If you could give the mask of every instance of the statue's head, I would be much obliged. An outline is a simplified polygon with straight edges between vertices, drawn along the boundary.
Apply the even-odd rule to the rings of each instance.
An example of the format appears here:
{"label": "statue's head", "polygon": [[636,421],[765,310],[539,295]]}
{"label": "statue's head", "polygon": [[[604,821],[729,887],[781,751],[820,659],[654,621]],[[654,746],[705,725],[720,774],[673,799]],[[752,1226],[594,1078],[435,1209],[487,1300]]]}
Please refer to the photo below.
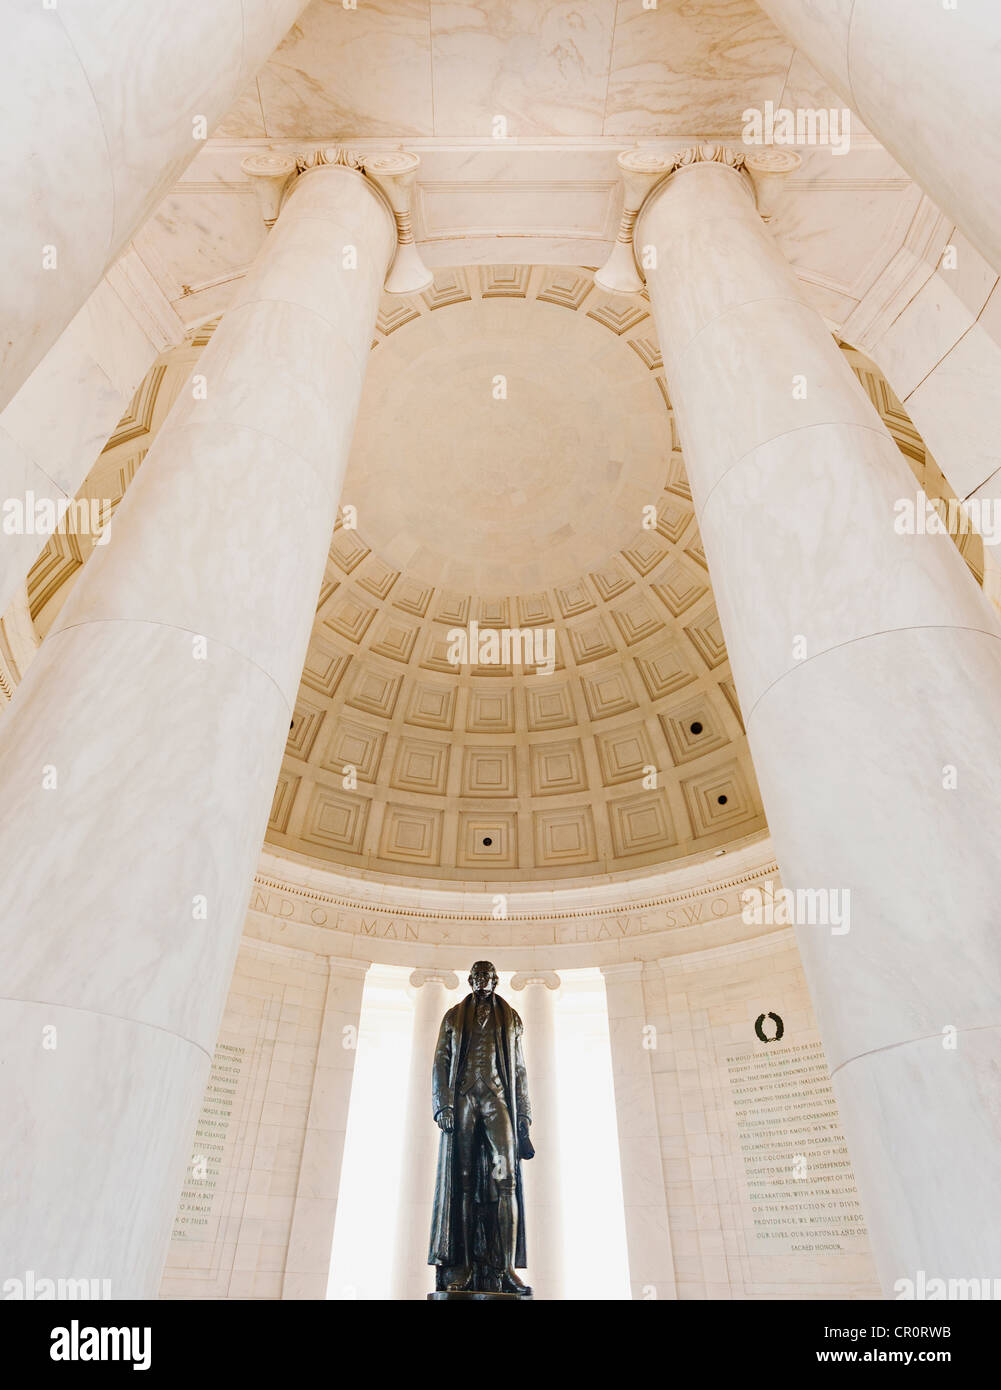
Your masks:
{"label": "statue's head", "polygon": [[488,961],[477,961],[472,965],[468,978],[468,982],[472,990],[478,994],[492,994],[498,984],[498,976],[494,965]]}

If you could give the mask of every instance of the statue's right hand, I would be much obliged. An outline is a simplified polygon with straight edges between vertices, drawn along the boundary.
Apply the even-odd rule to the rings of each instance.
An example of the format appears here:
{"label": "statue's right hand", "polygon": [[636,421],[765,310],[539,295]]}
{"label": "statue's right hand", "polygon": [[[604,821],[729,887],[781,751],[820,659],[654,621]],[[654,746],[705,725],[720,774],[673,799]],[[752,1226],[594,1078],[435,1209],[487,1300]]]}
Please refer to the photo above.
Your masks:
{"label": "statue's right hand", "polygon": [[454,1123],[454,1111],[452,1106],[446,1106],[439,1111],[436,1117],[439,1126],[443,1132],[450,1133],[453,1131]]}

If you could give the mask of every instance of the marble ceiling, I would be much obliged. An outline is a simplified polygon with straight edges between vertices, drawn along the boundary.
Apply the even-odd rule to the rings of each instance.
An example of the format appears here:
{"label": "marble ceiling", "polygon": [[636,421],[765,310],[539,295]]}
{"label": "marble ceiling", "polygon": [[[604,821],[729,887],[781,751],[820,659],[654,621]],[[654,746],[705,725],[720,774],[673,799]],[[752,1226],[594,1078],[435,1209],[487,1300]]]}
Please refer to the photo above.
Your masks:
{"label": "marble ceiling", "polygon": [[[614,240],[622,200],[616,154],[638,141],[677,149],[698,140],[740,143],[744,111],[770,103],[795,107],[841,107],[834,94],[752,0],[660,0],[652,10],[636,0],[584,0],[577,4],[540,5],[531,0],[498,0],[488,5],[445,4],[432,0],[384,0],[346,9],[341,0],[315,0],[214,132],[134,242],[134,248],[186,325],[195,326],[221,313],[266,236],[253,188],[240,166],[245,156],[273,147],[298,151],[335,144],[360,152],[404,145],[422,157],[414,197],[414,228],[430,267],[507,263],[599,266]],[[803,168],[788,179],[774,231],[817,309],[838,330],[903,246],[920,213],[922,194],[857,120],[848,153],[838,156],[823,146],[803,147]]]}
{"label": "marble ceiling", "polygon": [[770,102],[806,106],[840,105],[820,77],[752,0],[658,0],[655,8],[644,8],[641,0],[586,0],[541,4],[534,0],[493,0],[489,3],[442,3],[438,0],[363,0],[353,9],[338,0],[315,0],[218,129],[216,136],[245,138],[416,137],[495,137],[495,120],[504,117],[509,138],[577,136],[691,136],[732,138],[740,133],[744,108]]}

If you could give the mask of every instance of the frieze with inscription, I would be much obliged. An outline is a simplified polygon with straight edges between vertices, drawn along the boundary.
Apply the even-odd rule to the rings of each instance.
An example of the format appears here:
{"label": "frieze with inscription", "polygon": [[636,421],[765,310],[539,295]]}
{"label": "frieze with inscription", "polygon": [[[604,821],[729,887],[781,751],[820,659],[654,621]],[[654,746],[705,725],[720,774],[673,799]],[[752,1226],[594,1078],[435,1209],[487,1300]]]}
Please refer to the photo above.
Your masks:
{"label": "frieze with inscription", "polygon": [[492,896],[484,894],[484,917],[457,918],[429,913],[414,916],[373,909],[363,912],[295,893],[283,893],[255,884],[249,911],[303,925],[383,940],[431,944],[474,943],[483,940],[485,932],[495,944],[569,944],[606,942],[676,930],[740,916],[741,908],[740,889],[634,912],[589,915],[579,911],[549,916],[494,916]]}

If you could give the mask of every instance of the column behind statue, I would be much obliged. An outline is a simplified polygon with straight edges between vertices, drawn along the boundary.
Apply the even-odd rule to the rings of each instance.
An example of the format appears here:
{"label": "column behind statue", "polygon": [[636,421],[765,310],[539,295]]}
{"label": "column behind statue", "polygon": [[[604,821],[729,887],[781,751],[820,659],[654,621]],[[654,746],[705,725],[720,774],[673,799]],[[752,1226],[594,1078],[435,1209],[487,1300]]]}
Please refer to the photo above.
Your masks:
{"label": "column behind statue", "polygon": [[563,1296],[562,1158],[559,1133],[555,1001],[561,982],[555,971],[531,970],[515,973],[510,982],[512,990],[521,993],[525,1059],[532,1079],[533,1111],[533,1143],[537,1149],[525,1194],[527,1229],[527,1257],[536,1298],[559,1301]]}

